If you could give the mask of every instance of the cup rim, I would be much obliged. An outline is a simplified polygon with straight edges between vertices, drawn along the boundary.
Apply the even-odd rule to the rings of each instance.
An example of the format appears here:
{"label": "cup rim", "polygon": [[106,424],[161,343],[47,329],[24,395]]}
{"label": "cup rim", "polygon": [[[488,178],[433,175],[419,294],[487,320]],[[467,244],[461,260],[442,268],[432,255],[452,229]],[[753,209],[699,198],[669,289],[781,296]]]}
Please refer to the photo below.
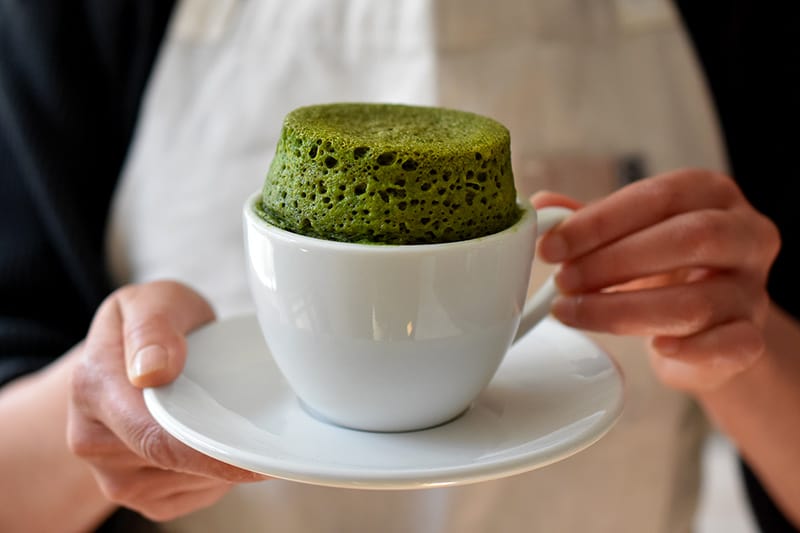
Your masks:
{"label": "cup rim", "polygon": [[287,242],[300,246],[323,248],[350,249],[355,251],[375,253],[395,253],[399,250],[424,252],[429,251],[473,246],[477,243],[488,244],[503,240],[513,234],[517,234],[532,226],[536,227],[537,219],[535,206],[517,197],[517,205],[523,212],[518,221],[499,232],[470,239],[440,243],[404,244],[362,243],[329,240],[296,233],[274,226],[259,216],[254,207],[256,202],[261,198],[262,192],[259,190],[248,196],[243,208],[243,212],[248,225],[256,229],[263,234],[269,234]]}

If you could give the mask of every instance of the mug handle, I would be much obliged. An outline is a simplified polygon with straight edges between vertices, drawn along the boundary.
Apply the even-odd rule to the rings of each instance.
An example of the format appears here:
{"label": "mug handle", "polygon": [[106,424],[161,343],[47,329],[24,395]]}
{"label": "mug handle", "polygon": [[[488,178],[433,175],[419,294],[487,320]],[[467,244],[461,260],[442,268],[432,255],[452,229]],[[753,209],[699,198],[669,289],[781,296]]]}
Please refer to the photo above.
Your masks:
{"label": "mug handle", "polygon": [[[520,323],[513,342],[517,341],[537,325],[543,318],[549,314],[552,302],[559,293],[554,281],[554,277],[552,273],[537,291],[526,303],[523,309]],[[574,213],[574,210],[564,207],[546,207],[537,210],[537,238]]]}

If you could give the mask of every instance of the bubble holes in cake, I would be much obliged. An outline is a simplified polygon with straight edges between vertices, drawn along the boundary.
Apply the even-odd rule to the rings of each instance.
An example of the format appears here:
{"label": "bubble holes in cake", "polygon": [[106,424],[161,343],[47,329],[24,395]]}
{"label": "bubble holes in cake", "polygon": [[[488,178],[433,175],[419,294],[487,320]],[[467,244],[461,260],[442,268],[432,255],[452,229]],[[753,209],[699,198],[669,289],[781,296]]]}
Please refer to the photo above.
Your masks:
{"label": "bubble holes in cake", "polygon": [[396,244],[423,244],[466,240],[498,232],[515,223],[520,216],[510,161],[509,131],[492,119],[470,113],[446,109],[388,104],[329,104],[299,108],[286,116],[278,146],[264,185],[261,208],[266,219],[281,228],[309,236],[339,241]]}

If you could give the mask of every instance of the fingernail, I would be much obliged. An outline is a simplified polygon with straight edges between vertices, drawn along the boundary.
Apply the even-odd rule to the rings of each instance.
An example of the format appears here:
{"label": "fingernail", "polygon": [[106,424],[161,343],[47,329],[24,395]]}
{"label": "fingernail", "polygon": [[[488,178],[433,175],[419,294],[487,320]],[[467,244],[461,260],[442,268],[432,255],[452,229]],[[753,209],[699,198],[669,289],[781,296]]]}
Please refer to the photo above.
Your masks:
{"label": "fingernail", "polygon": [[162,371],[167,368],[168,360],[168,355],[166,350],[160,345],[150,345],[138,350],[134,356],[132,363],[131,374],[131,378],[139,378]]}
{"label": "fingernail", "polygon": [[581,284],[581,276],[577,269],[573,267],[562,267],[556,275],[555,280],[557,285],[562,291],[569,292],[573,292],[580,288]]}
{"label": "fingernail", "polygon": [[573,297],[557,297],[552,304],[551,311],[554,316],[566,324],[570,324],[571,325],[575,323],[577,315],[577,307],[579,303],[579,298]]}
{"label": "fingernail", "polygon": [[568,249],[566,240],[560,234],[551,234],[544,238],[541,243],[540,252],[541,258],[546,261],[555,263],[563,261],[568,256]]}

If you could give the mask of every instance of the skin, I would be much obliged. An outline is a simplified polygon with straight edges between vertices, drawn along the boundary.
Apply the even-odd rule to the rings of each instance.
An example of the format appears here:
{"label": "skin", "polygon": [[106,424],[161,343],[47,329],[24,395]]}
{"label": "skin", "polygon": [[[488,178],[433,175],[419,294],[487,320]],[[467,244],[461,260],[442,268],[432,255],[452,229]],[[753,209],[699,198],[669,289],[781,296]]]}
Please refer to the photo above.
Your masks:
{"label": "skin", "polygon": [[[721,429],[733,439],[787,515],[800,526],[800,478],[791,474],[800,470],[800,431],[795,423],[800,401],[800,325],[770,303],[765,290],[766,276],[778,250],[780,238],[773,224],[750,206],[730,179],[706,172],[687,169],[644,180],[584,207],[569,198],[545,192],[531,199],[536,206],[567,205],[579,211],[541,239],[538,252],[545,260],[564,263],[557,279],[565,295],[555,303],[553,313],[567,324],[590,330],[650,337],[653,370],[666,385],[691,392]],[[135,509],[154,520],[166,520],[212,504],[235,483],[265,479],[198,454],[174,440],[158,426],[145,409],[139,388],[171,382],[179,374],[186,357],[184,334],[213,319],[213,312],[202,296],[175,282],[157,282],[120,289],[100,307],[84,343],[42,373],[18,381],[0,392],[0,417],[20,428],[11,439],[0,439],[0,493],[11,496],[0,509],[0,530],[46,531],[56,515],[63,532],[89,529],[119,504]]]}
{"label": "skin", "polygon": [[587,330],[650,337],[650,356],[654,372],[665,385],[694,394],[709,416],[736,444],[784,512],[796,525],[800,525],[800,458],[800,427],[795,423],[800,400],[800,325],[771,302],[765,288],[767,275],[780,247],[779,233],[773,223],[751,207],[733,181],[724,176],[700,170],[681,170],[638,182],[586,207],[562,195],[544,192],[530,199],[538,207],[561,204],[579,211],[543,237],[539,244],[539,254],[545,261],[562,263],[556,281],[564,295],[554,303],[553,314],[566,324]]}
{"label": "skin", "polygon": [[79,358],[82,349],[78,346],[46,369],[17,380],[0,390],[0,417],[4,428],[13,428],[13,432],[3,430],[0,440],[0,492],[3,496],[0,508],[0,531],[42,533],[53,531],[54,520],[58,521],[58,529],[65,532],[87,531],[92,529],[113,510],[114,504],[106,499],[94,480],[89,465],[71,453],[65,440],[70,376]]}
{"label": "skin", "polygon": [[[122,288],[110,296],[98,309],[85,341],[42,372],[15,382],[0,392],[0,418],[16,429],[0,440],[0,492],[5,496],[0,511],[0,531],[52,532],[54,520],[58,520],[60,532],[91,530],[119,505],[134,509],[153,520],[164,521],[212,504],[236,483],[258,481],[266,478],[219,462],[188,448],[167,434],[149,415],[139,389],[172,381],[182,370],[186,355],[185,334],[214,318],[213,310],[201,296],[181,284],[166,281]],[[141,352],[146,355],[139,361],[134,355]]]}
{"label": "skin", "polygon": [[73,372],[67,429],[67,443],[71,451],[89,464],[100,488],[108,499],[139,511],[153,520],[166,520],[212,504],[228,491],[234,482],[263,481],[264,477],[219,462],[188,448],[167,434],[149,415],[139,389],[172,381],[183,368],[186,356],[185,333],[215,318],[211,307],[201,296],[185,286],[170,282],[158,282],[145,285],[127,287],[113,294],[99,309],[89,331],[81,359]]}

